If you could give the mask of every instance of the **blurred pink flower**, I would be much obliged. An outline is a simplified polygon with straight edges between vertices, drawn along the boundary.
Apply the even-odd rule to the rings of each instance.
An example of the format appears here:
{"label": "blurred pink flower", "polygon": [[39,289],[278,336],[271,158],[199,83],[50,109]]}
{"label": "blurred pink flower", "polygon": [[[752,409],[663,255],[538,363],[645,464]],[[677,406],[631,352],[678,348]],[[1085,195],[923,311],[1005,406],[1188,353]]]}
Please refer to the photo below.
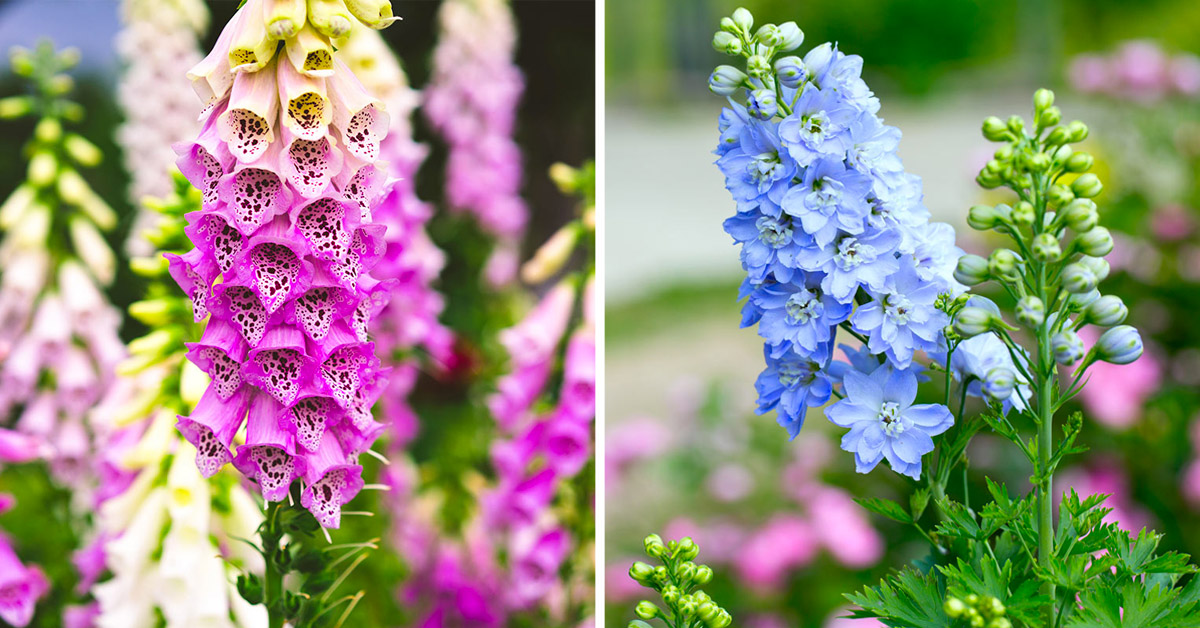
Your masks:
{"label": "blurred pink flower", "polygon": [[794,514],[777,514],[762,528],[754,533],[735,558],[735,569],[748,586],[759,589],[775,590],[783,586],[789,573],[810,563],[816,557],[819,547],[813,527],[808,521]]}
{"label": "blurred pink flower", "polygon": [[619,482],[621,474],[628,465],[638,460],[655,456],[669,449],[673,443],[673,432],[664,425],[661,420],[649,417],[637,417],[616,424],[608,428],[605,441],[605,468],[606,480],[610,490]]}
{"label": "blurred pink flower", "polygon": [[640,557],[625,557],[616,559],[608,565],[605,571],[605,597],[610,602],[621,602],[631,600],[639,596],[643,588],[629,576],[629,568],[636,560],[645,560]]}
{"label": "blurred pink flower", "polygon": [[1112,71],[1116,77],[1121,95],[1137,102],[1153,102],[1160,99],[1171,87],[1168,72],[1169,58],[1158,43],[1148,40],[1135,40],[1124,43],[1118,50],[1113,60]]}
{"label": "blurred pink flower", "polygon": [[871,566],[880,560],[884,551],[884,542],[879,534],[871,525],[862,508],[855,503],[848,493],[836,488],[822,488],[814,494],[808,503],[809,512],[813,522],[813,527],[820,541],[836,560],[847,567],[856,568]]}
{"label": "blurred pink flower", "polygon": [[1183,474],[1181,490],[1185,498],[1195,507],[1200,507],[1200,459],[1195,459],[1185,469]]}
{"label": "blurred pink flower", "polygon": [[1175,56],[1171,61],[1170,70],[1170,78],[1173,88],[1182,94],[1188,96],[1194,96],[1200,93],[1200,57],[1189,53],[1184,53]]}
{"label": "blurred pink flower", "polygon": [[745,466],[735,463],[726,463],[711,471],[706,480],[705,485],[709,493],[717,500],[721,502],[733,502],[743,499],[754,489],[755,483],[754,477]]}
{"label": "blurred pink flower", "polygon": [[823,628],[883,628],[884,624],[873,618],[853,619],[844,616],[852,610],[850,608],[844,607],[835,611],[828,617],[823,625]]}
{"label": "blurred pink flower", "polygon": [[1136,533],[1144,527],[1150,527],[1151,515],[1133,500],[1129,492],[1128,476],[1114,461],[1101,462],[1095,466],[1084,469],[1076,468],[1065,471],[1056,482],[1065,490],[1074,489],[1080,497],[1098,494],[1105,494],[1110,496],[1103,505],[1113,510],[1104,518],[1106,522],[1115,523],[1123,530]]}
{"label": "blurred pink flower", "polygon": [[1107,60],[1099,55],[1087,54],[1076,56],[1071,62],[1068,69],[1068,78],[1072,86],[1077,90],[1087,93],[1107,92],[1111,86],[1111,78],[1109,66]]}
{"label": "blurred pink flower", "polygon": [[[1162,381],[1162,367],[1153,350],[1148,350],[1139,359],[1128,365],[1116,365],[1100,362],[1093,365],[1088,372],[1088,384],[1081,390],[1079,397],[1089,416],[1112,428],[1125,428],[1137,421],[1142,415],[1142,407],[1147,398],[1160,388]],[[1088,346],[1095,342],[1099,335],[1093,328],[1087,327],[1080,331],[1080,335]]]}
{"label": "blurred pink flower", "polygon": [[1183,240],[1189,237],[1195,228],[1195,221],[1192,216],[1192,211],[1188,208],[1178,204],[1169,204],[1157,208],[1151,217],[1151,230],[1158,239],[1168,241],[1176,241]]}

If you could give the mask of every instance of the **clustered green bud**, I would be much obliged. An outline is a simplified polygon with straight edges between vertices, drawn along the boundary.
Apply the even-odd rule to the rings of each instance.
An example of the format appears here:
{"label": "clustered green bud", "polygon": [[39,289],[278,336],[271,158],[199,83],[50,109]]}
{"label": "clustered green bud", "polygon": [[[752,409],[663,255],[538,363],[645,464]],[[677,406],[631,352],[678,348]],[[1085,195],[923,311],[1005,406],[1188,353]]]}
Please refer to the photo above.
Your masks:
{"label": "clustered green bud", "polygon": [[635,613],[642,621],[635,620],[629,624],[630,628],[647,628],[645,621],[660,619],[670,626],[694,626],[698,628],[724,628],[732,624],[732,616],[700,588],[712,581],[714,571],[708,566],[694,562],[699,552],[698,546],[688,537],[675,541],[664,542],[656,533],[644,538],[644,548],[648,557],[662,561],[662,565],[655,566],[639,561],[630,566],[629,574],[636,582],[659,593],[663,604],[662,608],[650,600],[642,600],[635,606]]}
{"label": "clustered green bud", "polygon": [[997,598],[989,596],[980,596],[973,593],[961,598],[951,596],[946,599],[943,605],[943,610],[950,619],[960,620],[972,628],[1012,628],[1013,624],[1006,616],[1007,607]]}
{"label": "clustered green bud", "polygon": [[752,32],[754,18],[746,8],[738,8],[731,16],[720,19],[720,29],[713,35],[712,46],[717,52],[745,59],[745,70],[729,65],[719,65],[709,78],[709,89],[719,95],[730,97],[742,88],[754,93],[753,100],[758,106],[754,114],[762,119],[769,119],[778,114],[786,115],[791,112],[786,102],[776,102],[777,91],[781,85],[792,89],[799,88],[804,81],[811,78],[801,58],[794,56],[775,57],[799,48],[804,39],[804,34],[795,22],[762,25]]}

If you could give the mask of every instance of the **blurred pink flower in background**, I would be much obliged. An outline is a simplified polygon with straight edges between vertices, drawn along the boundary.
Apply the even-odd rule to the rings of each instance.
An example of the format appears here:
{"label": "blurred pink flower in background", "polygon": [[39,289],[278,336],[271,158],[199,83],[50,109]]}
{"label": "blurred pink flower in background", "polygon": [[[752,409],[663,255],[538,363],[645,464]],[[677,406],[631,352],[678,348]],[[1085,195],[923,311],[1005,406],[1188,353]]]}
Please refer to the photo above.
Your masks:
{"label": "blurred pink flower in background", "polygon": [[1171,203],[1157,208],[1151,218],[1151,229],[1157,239],[1169,241],[1182,241],[1192,235],[1196,225],[1192,210],[1180,204]]}
{"label": "blurred pink flower in background", "polygon": [[633,463],[639,460],[652,457],[669,449],[673,442],[673,432],[659,420],[651,417],[638,417],[616,424],[608,429],[605,440],[606,476],[607,490],[613,491],[620,481],[622,473]]}
{"label": "blurred pink flower in background", "polygon": [[820,548],[813,526],[806,520],[798,515],[783,513],[774,515],[763,528],[756,532],[740,550],[734,560],[734,566],[745,583],[752,588],[774,590],[783,585],[789,572],[807,565],[814,559]]}
{"label": "blurred pink flower in background", "polygon": [[[1127,365],[1115,365],[1104,362],[1097,362],[1088,371],[1088,383],[1078,395],[1090,418],[1094,418],[1109,427],[1118,429],[1130,426],[1141,417],[1143,404],[1162,384],[1162,365],[1153,350],[1147,350],[1141,358]],[[1086,327],[1079,332],[1087,346],[1093,345],[1099,336],[1093,327]]]}
{"label": "blurred pink flower in background", "polygon": [[844,616],[852,610],[848,608],[842,608],[837,610],[828,617],[823,625],[823,628],[883,628],[884,624],[873,618],[853,619]]}
{"label": "blurred pink flower in background", "polygon": [[1104,518],[1106,522],[1115,523],[1123,530],[1136,533],[1144,527],[1150,527],[1151,515],[1134,501],[1129,490],[1128,474],[1114,461],[1105,462],[1101,461],[1094,466],[1086,468],[1073,468],[1062,472],[1056,482],[1065,490],[1074,489],[1081,498],[1096,494],[1110,495],[1103,505],[1113,510]]}
{"label": "blurred pink flower in background", "polygon": [[708,474],[705,485],[709,493],[717,500],[723,502],[734,502],[743,499],[753,491],[755,484],[754,476],[745,466],[731,462],[719,466]]}
{"label": "blurred pink flower in background", "polygon": [[1074,57],[1068,66],[1067,77],[1072,86],[1080,92],[1102,94],[1124,100],[1145,104],[1155,103],[1172,94],[1194,96],[1200,93],[1200,59],[1188,52],[1170,56],[1157,42],[1150,40],[1133,40],[1122,43],[1112,54],[1085,54]]}
{"label": "blurred pink flower in background", "polygon": [[641,586],[629,576],[629,568],[636,561],[645,559],[641,557],[619,557],[610,562],[605,571],[605,598],[611,602],[619,602],[631,600],[638,597],[643,590]]}
{"label": "blurred pink flower in background", "polygon": [[841,489],[827,487],[818,490],[807,503],[814,530],[823,545],[839,563],[852,568],[861,568],[873,565],[883,557],[885,543],[879,534],[871,525],[862,508],[855,503],[849,494]]}

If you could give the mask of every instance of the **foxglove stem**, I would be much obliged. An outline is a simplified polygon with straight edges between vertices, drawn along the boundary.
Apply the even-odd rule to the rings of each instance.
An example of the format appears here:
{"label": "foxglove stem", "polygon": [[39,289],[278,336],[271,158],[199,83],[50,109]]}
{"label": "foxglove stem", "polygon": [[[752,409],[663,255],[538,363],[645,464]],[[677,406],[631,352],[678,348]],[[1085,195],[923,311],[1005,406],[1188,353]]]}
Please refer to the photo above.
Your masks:
{"label": "foxglove stem", "polygon": [[265,561],[265,569],[263,589],[263,598],[264,604],[269,610],[269,628],[282,628],[286,622],[283,613],[273,612],[278,602],[281,607],[284,591],[283,584],[284,572],[279,568],[281,555],[280,541],[283,534],[278,530],[278,523],[279,512],[284,506],[284,501],[269,502],[261,536],[263,544],[262,548]]}

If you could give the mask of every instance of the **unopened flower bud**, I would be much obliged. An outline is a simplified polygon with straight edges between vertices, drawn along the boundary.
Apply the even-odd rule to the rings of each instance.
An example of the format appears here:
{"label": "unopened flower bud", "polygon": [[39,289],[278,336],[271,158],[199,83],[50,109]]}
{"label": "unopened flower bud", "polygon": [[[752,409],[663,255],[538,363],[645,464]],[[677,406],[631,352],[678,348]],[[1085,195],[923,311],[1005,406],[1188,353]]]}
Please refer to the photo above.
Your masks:
{"label": "unopened flower bud", "polygon": [[1068,307],[1076,311],[1081,311],[1101,297],[1101,294],[1098,289],[1094,289],[1085,293],[1069,294],[1067,301]]}
{"label": "unopened flower bud", "polygon": [[735,23],[731,17],[724,17],[719,21],[720,29],[727,32],[736,33],[738,29],[737,25]]}
{"label": "unopened flower bud", "polygon": [[1021,261],[1018,255],[1010,249],[997,249],[992,252],[989,257],[989,271],[991,275],[1006,281],[1013,282],[1020,280],[1019,265]]}
{"label": "unopened flower bud", "polygon": [[1012,628],[1012,624],[1010,620],[1004,617],[996,617],[988,624],[987,624],[986,628]]}
{"label": "unopened flower bud", "polygon": [[29,183],[39,188],[43,188],[54,182],[58,168],[58,163],[54,155],[48,152],[37,152],[30,159],[27,172],[27,178]]}
{"label": "unopened flower bud", "polygon": [[269,36],[275,39],[282,40],[294,37],[305,23],[307,15],[306,0],[274,0],[267,3],[266,9],[265,24]]}
{"label": "unopened flower bud", "polygon": [[1015,226],[1022,228],[1028,228],[1034,223],[1036,216],[1034,207],[1028,201],[1019,201],[1013,208],[1011,215],[1011,220]]}
{"label": "unopened flower bud", "polygon": [[1098,281],[1102,281],[1108,277],[1110,270],[1110,266],[1108,262],[1102,258],[1089,256],[1084,255],[1080,257],[1076,262],[1085,266],[1092,270]]}
{"label": "unopened flower bud", "polygon": [[696,616],[702,620],[707,622],[716,617],[720,608],[715,604],[710,601],[698,603],[696,610]]}
{"label": "unopened flower bud", "polygon": [[1033,172],[1042,172],[1048,169],[1051,164],[1051,160],[1049,156],[1042,152],[1037,152],[1027,157],[1026,164],[1029,170]]}
{"label": "unopened flower bud", "polygon": [[804,40],[804,34],[794,20],[778,25],[778,43],[774,46],[779,50],[784,52],[794,50],[800,47]]}
{"label": "unopened flower bud", "polygon": [[1010,134],[1008,128],[1000,118],[994,116],[990,116],[984,120],[982,127],[982,131],[985,138],[991,141],[1003,141],[1009,138]]}
{"label": "unopened flower bud", "polygon": [[60,121],[53,118],[44,118],[39,121],[35,127],[34,136],[38,141],[45,143],[57,143],[62,136],[63,129]]}
{"label": "unopened flower bud", "polygon": [[778,25],[768,23],[759,27],[753,36],[753,40],[770,47],[775,47],[778,41],[779,33]]}
{"label": "unopened flower bud", "polygon": [[659,608],[653,603],[647,600],[644,600],[639,602],[635,608],[635,614],[642,619],[649,620],[656,618],[661,612]]}
{"label": "unopened flower bud", "polygon": [[778,111],[778,106],[775,91],[767,89],[755,89],[749,95],[746,105],[747,112],[752,116],[762,120],[768,120],[774,117]]}
{"label": "unopened flower bud", "polygon": [[1029,328],[1033,328],[1041,325],[1045,317],[1045,307],[1043,302],[1039,297],[1028,295],[1018,300],[1016,308],[1016,319],[1019,324]]}
{"label": "unopened flower bud", "polygon": [[102,154],[99,148],[86,139],[79,135],[72,133],[67,135],[64,141],[64,147],[68,155],[79,164],[86,167],[93,167],[99,164],[102,159]]}
{"label": "unopened flower bud", "polygon": [[1070,133],[1066,127],[1058,126],[1051,130],[1046,139],[1046,143],[1051,146],[1059,146],[1067,144],[1071,141]]}
{"label": "unopened flower bud", "polygon": [[650,581],[655,569],[651,565],[637,560],[631,567],[629,571],[630,577],[637,582],[645,586]]}
{"label": "unopened flower bud", "polygon": [[690,561],[698,555],[699,551],[698,545],[689,537],[684,537],[679,542],[677,556],[683,560]]}
{"label": "unopened flower bud", "polygon": [[714,574],[712,569],[707,565],[698,565],[695,574],[693,578],[694,582],[699,585],[704,585],[711,581]]}
{"label": "unopened flower bud", "polygon": [[33,100],[27,96],[12,96],[6,98],[0,99],[0,119],[13,119],[25,116],[32,112],[33,108]]}
{"label": "unopened flower bud", "polygon": [[1058,240],[1052,233],[1042,233],[1034,236],[1031,246],[1031,253],[1034,258],[1044,263],[1053,263],[1062,259],[1062,250]]}
{"label": "unopened flower bud", "polygon": [[771,67],[766,57],[762,55],[756,54],[750,56],[747,60],[747,72],[750,76],[761,79],[765,79],[771,72]]}
{"label": "unopened flower bud", "polygon": [[695,564],[686,560],[681,562],[676,566],[675,575],[678,580],[682,582],[691,582],[694,577],[696,568]]}
{"label": "unopened flower bud", "polygon": [[1077,250],[1085,255],[1096,257],[1101,257],[1106,255],[1112,251],[1114,244],[1111,234],[1106,228],[1097,226],[1092,229],[1078,235],[1075,239],[1074,243]]}
{"label": "unopened flower bud", "polygon": [[980,307],[968,306],[958,312],[953,323],[955,332],[964,338],[970,338],[989,331],[993,328],[996,318],[994,314],[986,309]]}
{"label": "unopened flower bud", "polygon": [[1039,113],[1052,106],[1053,106],[1055,98],[1054,92],[1045,88],[1041,88],[1036,90],[1033,97],[1034,110]]}
{"label": "unopened flower bud", "polygon": [[1065,162],[1065,167],[1068,172],[1081,173],[1090,170],[1094,163],[1094,158],[1089,154],[1085,152],[1076,152]]}
{"label": "unopened flower bud", "polygon": [[1061,110],[1057,107],[1051,106],[1035,116],[1036,123],[1039,129],[1043,129],[1051,127],[1057,124],[1061,121]]}
{"label": "unopened flower bud", "polygon": [[1012,115],[1007,119],[1006,126],[1013,135],[1020,136],[1024,133],[1024,119],[1017,115]]}
{"label": "unopened flower bud", "polygon": [[742,42],[738,37],[730,33],[723,31],[715,33],[712,43],[713,48],[718,52],[736,56],[742,53]]}
{"label": "unopened flower bud", "polygon": [[1089,131],[1088,127],[1082,122],[1077,120],[1067,124],[1067,130],[1070,134],[1070,143],[1079,143],[1088,137]]}
{"label": "unopened flower bud", "polygon": [[962,600],[954,597],[949,597],[944,601],[943,609],[947,616],[953,619],[957,619],[963,616],[967,609]]}
{"label": "unopened flower bud", "polygon": [[1060,184],[1054,184],[1048,189],[1047,199],[1053,207],[1063,207],[1075,200],[1075,196],[1068,187]]}
{"label": "unopened flower bud", "polygon": [[747,75],[736,67],[728,65],[719,65],[709,77],[709,87],[711,91],[719,95],[726,96],[732,95],[742,86],[743,82],[747,79]]}
{"label": "unopened flower bud", "polygon": [[1083,311],[1081,316],[1084,322],[1104,327],[1111,327],[1124,322],[1128,315],[1128,309],[1119,296],[1111,295],[1104,295],[1089,304]]}
{"label": "unopened flower bud", "polygon": [[1016,385],[1015,375],[1012,370],[1004,367],[996,367],[989,370],[986,374],[982,384],[982,389],[984,393],[989,399],[997,401],[1002,401],[1010,397]]}
{"label": "unopened flower bud", "polygon": [[656,558],[661,557],[666,550],[661,537],[656,534],[651,534],[644,538],[644,548],[647,555]]}
{"label": "unopened flower bud", "polygon": [[982,231],[990,230],[995,228],[1000,224],[1001,214],[996,207],[987,205],[975,205],[968,210],[967,223],[974,229]]}
{"label": "unopened flower bud", "polygon": [[[393,15],[393,11],[389,0],[342,0],[351,13],[361,22],[370,28],[376,30],[381,30],[399,19]],[[311,12],[312,3],[310,0],[309,4]]]}
{"label": "unopened flower bud", "polygon": [[722,608],[715,619],[707,622],[707,628],[727,628],[732,622],[732,618],[730,614]]}
{"label": "unopened flower bud", "polygon": [[116,260],[112,250],[104,238],[91,221],[80,217],[75,217],[70,220],[68,227],[72,243],[81,260],[86,263],[96,277],[104,286],[112,282],[116,268]]}
{"label": "unopened flower bud", "polygon": [[1062,218],[1067,226],[1077,233],[1083,233],[1094,229],[1098,222],[1098,212],[1094,202],[1086,198],[1072,200],[1062,211]]}
{"label": "unopened flower bud", "polygon": [[1067,265],[1063,270],[1061,279],[1063,287],[1068,292],[1074,294],[1080,294],[1089,292],[1095,289],[1098,283],[1098,279],[1088,266],[1075,262]]}
{"label": "unopened flower bud", "polygon": [[1103,361],[1120,365],[1131,363],[1143,354],[1143,342],[1137,329],[1128,325],[1120,325],[1107,330],[1102,334],[1095,347],[1097,358]]}
{"label": "unopened flower bud", "polygon": [[973,286],[986,281],[989,277],[988,261],[980,256],[971,254],[967,254],[959,258],[954,274],[954,278],[959,282],[967,286]]}
{"label": "unopened flower bud", "polygon": [[1062,365],[1069,366],[1074,364],[1084,356],[1085,351],[1083,341],[1076,332],[1069,330],[1062,330],[1054,335],[1051,339],[1051,348],[1055,361]]}
{"label": "unopened flower bud", "polygon": [[1099,195],[1102,191],[1103,187],[1099,179],[1095,174],[1089,173],[1085,173],[1072,182],[1071,189],[1077,197],[1084,198],[1093,198]]}
{"label": "unopened flower bud", "polygon": [[777,79],[781,85],[790,88],[798,88],[807,78],[808,73],[801,58],[796,56],[787,56],[776,60],[774,66]]}
{"label": "unopened flower bud", "polygon": [[667,605],[672,607],[677,605],[683,594],[680,588],[673,584],[669,584],[662,588],[661,596],[663,600]]}
{"label": "unopened flower bud", "polygon": [[749,10],[739,6],[732,14],[732,19],[739,29],[748,33],[753,24],[753,17]]}

